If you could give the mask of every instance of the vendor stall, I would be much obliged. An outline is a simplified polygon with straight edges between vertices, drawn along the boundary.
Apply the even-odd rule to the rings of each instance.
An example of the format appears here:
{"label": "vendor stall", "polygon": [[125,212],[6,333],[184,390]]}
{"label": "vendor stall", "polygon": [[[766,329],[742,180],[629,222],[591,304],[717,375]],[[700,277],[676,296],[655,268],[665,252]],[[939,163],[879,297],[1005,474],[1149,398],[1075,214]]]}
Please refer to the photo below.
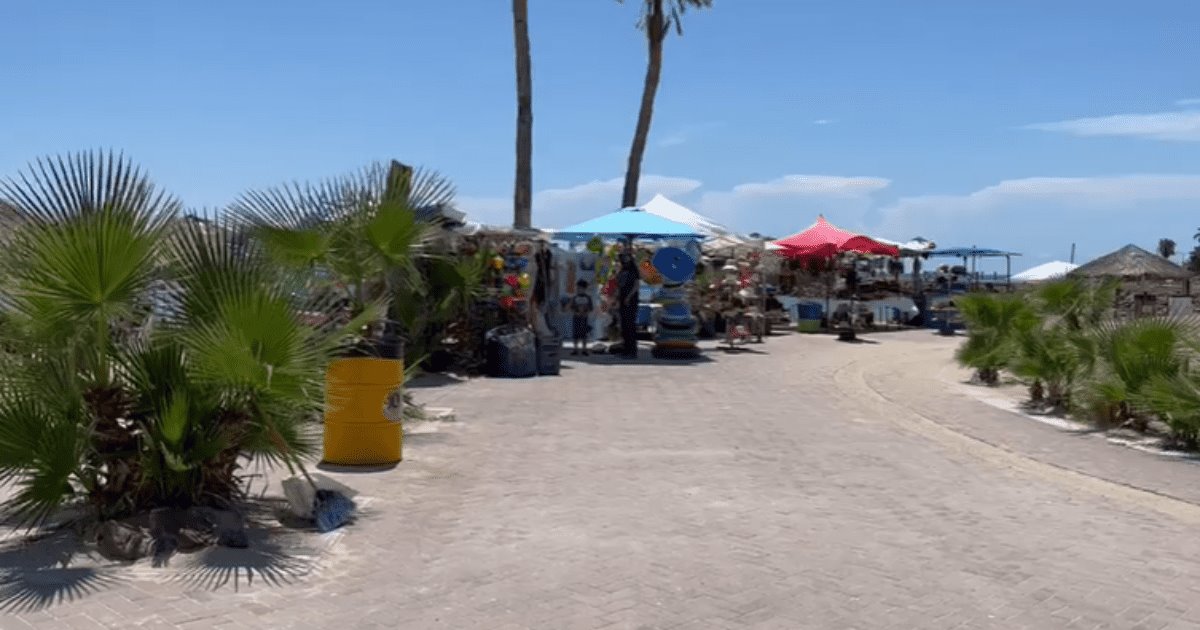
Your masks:
{"label": "vendor stall", "polygon": [[[586,242],[588,250],[596,256],[595,279],[610,313],[629,308],[629,304],[619,305],[612,299],[618,292],[618,257],[628,254],[641,281],[651,285],[663,285],[654,295],[654,300],[663,306],[658,310],[655,331],[655,354],[659,356],[693,355],[697,352],[695,332],[696,322],[691,312],[683,285],[693,274],[700,250],[696,242],[702,236],[691,227],[636,208],[626,208],[556,232],[555,239],[577,243]],[[661,244],[668,241],[683,247],[661,248],[652,260],[646,242]],[[636,351],[623,346],[636,342],[636,337],[626,334],[620,350],[627,355]],[[635,326],[638,297],[634,297],[632,317],[626,317],[626,326]],[[689,266],[691,271],[683,278],[681,270]],[[621,241],[605,245],[605,239]]]}
{"label": "vendor stall", "polygon": [[[852,339],[859,324],[854,303],[857,294],[858,282],[857,262],[861,257],[870,256],[899,257],[900,251],[898,247],[878,241],[869,237],[844,230],[831,224],[822,216],[818,216],[817,221],[806,230],[776,242],[779,254],[807,265],[817,265],[826,270],[827,275],[844,269],[847,287],[850,291],[851,303],[847,310],[842,334],[843,338]],[[834,313],[829,312],[830,295],[827,291],[825,315],[827,321],[833,328]]]}

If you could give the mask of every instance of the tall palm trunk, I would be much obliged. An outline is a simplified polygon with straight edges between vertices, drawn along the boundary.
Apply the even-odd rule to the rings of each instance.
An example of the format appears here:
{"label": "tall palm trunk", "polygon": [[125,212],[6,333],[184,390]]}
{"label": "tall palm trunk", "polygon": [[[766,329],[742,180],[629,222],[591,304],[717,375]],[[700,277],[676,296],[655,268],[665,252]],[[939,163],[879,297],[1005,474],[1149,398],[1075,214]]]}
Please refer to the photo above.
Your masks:
{"label": "tall palm trunk", "polygon": [[668,29],[663,5],[665,0],[653,0],[653,5],[646,17],[646,32],[649,49],[647,69],[637,124],[629,156],[623,193],[622,207],[632,207],[636,205],[642,163],[652,120],[654,103],[661,76],[663,53],[663,45]]}
{"label": "tall palm trunk", "polygon": [[532,104],[532,77],[530,44],[528,30],[528,0],[513,0],[513,18],[516,60],[517,106],[516,169],[514,193],[514,229],[531,229],[532,177],[532,129],[533,125]]}

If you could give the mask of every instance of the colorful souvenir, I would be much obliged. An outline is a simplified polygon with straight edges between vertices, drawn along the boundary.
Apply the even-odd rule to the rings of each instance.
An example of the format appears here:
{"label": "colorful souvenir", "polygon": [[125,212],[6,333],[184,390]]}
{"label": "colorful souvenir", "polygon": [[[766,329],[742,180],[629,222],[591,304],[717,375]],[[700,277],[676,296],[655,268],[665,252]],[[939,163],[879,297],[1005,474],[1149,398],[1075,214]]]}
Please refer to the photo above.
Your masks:
{"label": "colorful souvenir", "polygon": [[663,286],[656,294],[655,301],[662,305],[657,322],[654,355],[665,358],[686,358],[696,356],[699,352],[696,333],[697,320],[692,314],[684,284],[693,278],[696,272],[696,262],[684,249],[665,247],[657,252],[652,260],[653,266],[663,279]]}

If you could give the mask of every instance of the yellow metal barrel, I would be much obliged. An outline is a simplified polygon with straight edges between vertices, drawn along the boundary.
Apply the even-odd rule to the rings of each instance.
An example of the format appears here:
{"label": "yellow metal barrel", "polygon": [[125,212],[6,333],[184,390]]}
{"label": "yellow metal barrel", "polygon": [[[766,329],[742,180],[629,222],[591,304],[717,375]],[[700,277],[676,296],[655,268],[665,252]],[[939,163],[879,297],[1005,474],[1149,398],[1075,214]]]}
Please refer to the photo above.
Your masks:
{"label": "yellow metal barrel", "polygon": [[398,463],[402,458],[402,423],[388,419],[384,412],[394,392],[399,392],[403,382],[403,364],[402,360],[367,358],[342,358],[331,363],[326,372],[326,405],[324,431],[324,461],[331,464],[344,465],[384,465]]}

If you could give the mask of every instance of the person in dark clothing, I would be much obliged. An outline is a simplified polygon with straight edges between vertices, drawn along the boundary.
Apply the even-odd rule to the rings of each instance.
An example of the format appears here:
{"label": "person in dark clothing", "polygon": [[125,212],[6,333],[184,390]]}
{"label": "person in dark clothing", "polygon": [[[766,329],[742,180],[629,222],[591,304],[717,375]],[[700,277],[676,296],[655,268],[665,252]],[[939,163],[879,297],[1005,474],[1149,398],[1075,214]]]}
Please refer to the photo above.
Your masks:
{"label": "person in dark clothing", "polygon": [[640,277],[632,255],[626,252],[619,255],[620,269],[617,278],[617,294],[620,325],[623,343],[622,354],[628,358],[637,358],[637,341],[636,328],[639,305],[639,299]]}

